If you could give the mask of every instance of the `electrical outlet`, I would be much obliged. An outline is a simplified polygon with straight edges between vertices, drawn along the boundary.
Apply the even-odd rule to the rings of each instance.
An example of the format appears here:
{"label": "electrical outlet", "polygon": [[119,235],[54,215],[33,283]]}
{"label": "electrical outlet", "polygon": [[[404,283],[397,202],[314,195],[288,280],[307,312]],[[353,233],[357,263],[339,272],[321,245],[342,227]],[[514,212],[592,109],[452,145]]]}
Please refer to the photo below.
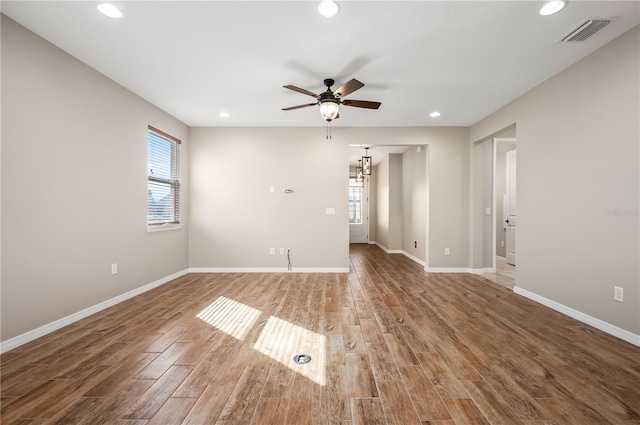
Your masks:
{"label": "electrical outlet", "polygon": [[621,287],[614,286],[614,300],[619,302],[623,302],[624,293],[624,289]]}
{"label": "electrical outlet", "polygon": [[505,242],[503,239],[501,242],[501,247],[504,247],[505,246]]}
{"label": "electrical outlet", "polygon": [[449,256],[450,254],[450,250],[449,248],[445,248],[444,250],[444,254],[445,256]]}
{"label": "electrical outlet", "polygon": [[284,248],[280,248],[280,255],[284,255],[285,254],[285,250]]}
{"label": "electrical outlet", "polygon": [[290,248],[287,249],[287,254],[290,255],[292,254],[292,249]]}
{"label": "electrical outlet", "polygon": [[273,247],[269,249],[269,251],[270,255],[274,255],[275,253],[275,247],[274,249]]}
{"label": "electrical outlet", "polygon": [[485,215],[490,215],[491,213],[491,212],[490,208],[485,208]]}
{"label": "electrical outlet", "polygon": [[118,267],[117,263],[113,263],[111,266],[111,271],[112,275],[114,275],[118,273]]}
{"label": "electrical outlet", "polygon": [[414,241],[414,248],[417,248],[417,241]]}

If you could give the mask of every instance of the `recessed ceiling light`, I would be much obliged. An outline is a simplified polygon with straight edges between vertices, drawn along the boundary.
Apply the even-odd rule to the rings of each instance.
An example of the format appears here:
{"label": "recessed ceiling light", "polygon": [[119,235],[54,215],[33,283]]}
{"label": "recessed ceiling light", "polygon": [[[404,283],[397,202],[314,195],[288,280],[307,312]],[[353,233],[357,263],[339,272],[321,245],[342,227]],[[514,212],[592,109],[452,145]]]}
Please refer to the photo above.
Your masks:
{"label": "recessed ceiling light", "polygon": [[550,1],[546,3],[545,4],[539,11],[539,15],[546,16],[554,14],[558,12],[564,8],[567,2],[563,1],[559,0],[560,1]]}
{"label": "recessed ceiling light", "polygon": [[332,0],[322,0],[318,7],[318,10],[321,15],[327,18],[330,18],[334,16],[338,13],[340,9],[338,3]]}
{"label": "recessed ceiling light", "polygon": [[440,116],[441,114],[440,112],[436,111],[435,111],[430,114],[430,117],[435,118]]}
{"label": "recessed ceiling light", "polygon": [[230,114],[226,112],[221,112],[220,111],[219,116],[225,118],[229,118],[230,116]]}
{"label": "recessed ceiling light", "polygon": [[102,3],[104,4],[99,4],[97,7],[100,12],[106,16],[117,19],[121,18],[125,17],[124,16],[123,12],[116,7],[112,5],[107,3]]}

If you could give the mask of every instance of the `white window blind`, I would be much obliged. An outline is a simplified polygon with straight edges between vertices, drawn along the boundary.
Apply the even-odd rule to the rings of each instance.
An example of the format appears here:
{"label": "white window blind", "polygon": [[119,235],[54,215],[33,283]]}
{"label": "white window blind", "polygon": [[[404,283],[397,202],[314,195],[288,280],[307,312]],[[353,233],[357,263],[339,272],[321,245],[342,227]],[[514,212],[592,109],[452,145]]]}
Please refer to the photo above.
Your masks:
{"label": "white window blind", "polygon": [[173,137],[159,130],[149,126],[147,143],[148,147],[147,169],[148,175],[148,225],[180,224],[180,140]]}

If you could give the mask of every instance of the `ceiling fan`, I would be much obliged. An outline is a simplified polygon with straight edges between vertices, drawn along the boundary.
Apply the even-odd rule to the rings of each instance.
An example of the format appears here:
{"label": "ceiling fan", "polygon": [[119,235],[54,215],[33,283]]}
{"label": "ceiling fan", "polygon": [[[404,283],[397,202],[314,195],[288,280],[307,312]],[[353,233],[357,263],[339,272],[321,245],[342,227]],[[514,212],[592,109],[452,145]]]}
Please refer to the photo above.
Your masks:
{"label": "ceiling fan", "polygon": [[281,109],[287,111],[293,110],[310,106],[319,105],[322,118],[329,122],[340,117],[338,114],[340,104],[347,106],[370,109],[378,109],[382,103],[378,102],[358,100],[343,100],[344,97],[364,86],[359,80],[352,79],[334,91],[330,89],[335,83],[333,79],[325,79],[324,84],[328,89],[319,95],[309,91],[292,85],[286,85],[282,87],[317,98],[317,102],[299,105]]}

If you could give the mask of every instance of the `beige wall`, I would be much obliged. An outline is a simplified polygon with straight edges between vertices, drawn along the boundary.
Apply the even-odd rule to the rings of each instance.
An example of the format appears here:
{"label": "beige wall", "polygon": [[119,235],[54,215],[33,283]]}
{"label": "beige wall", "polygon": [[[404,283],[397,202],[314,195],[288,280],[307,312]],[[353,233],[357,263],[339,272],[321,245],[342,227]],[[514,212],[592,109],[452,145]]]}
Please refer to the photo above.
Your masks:
{"label": "beige wall", "polygon": [[[518,225],[516,283],[517,287],[635,334],[640,333],[639,218],[639,143],[640,137],[639,30],[638,26],[471,127],[471,143],[481,140],[515,123],[517,127],[518,149]],[[613,300],[613,285],[624,287],[625,301],[620,303]],[[482,237],[474,230],[472,238]]]}
{"label": "beige wall", "polygon": [[389,156],[387,156],[377,164],[374,170],[376,176],[375,197],[375,209],[376,213],[375,230],[376,237],[375,242],[388,249],[390,243],[389,239],[390,225],[389,207],[390,199],[390,189],[389,173],[390,165]]}
{"label": "beige wall", "polygon": [[387,249],[394,251],[402,251],[403,226],[403,194],[402,169],[403,163],[401,154],[389,154],[389,161],[389,235]]}
{"label": "beige wall", "polygon": [[[183,140],[183,187],[188,187],[188,143],[186,126],[2,15],[1,31],[2,173],[2,273],[1,336],[2,342],[187,268],[188,264],[187,228],[167,232],[147,233],[146,218],[147,209],[146,144],[147,126],[152,125]],[[183,195],[184,214],[188,214],[187,191]],[[118,263],[118,274],[111,275],[111,263]]]}
{"label": "beige wall", "polygon": [[[348,267],[348,231],[347,206],[348,146],[366,143],[373,145],[429,145],[434,165],[430,169],[433,191],[429,197],[437,207],[447,209],[442,213],[434,213],[430,222],[434,229],[430,234],[428,244],[439,248],[431,260],[432,267],[468,267],[468,221],[469,177],[468,128],[345,128],[335,127],[332,141],[325,140],[322,128],[195,128],[190,130],[191,174],[190,266],[197,268],[251,268],[286,267],[282,257],[268,255],[269,247],[294,249],[293,266],[309,268],[335,268]],[[402,155],[395,155],[393,172],[389,171],[389,158],[377,166],[371,180],[371,239],[391,250],[403,250],[402,181]],[[409,187],[425,185],[424,177],[417,172]],[[323,215],[326,207],[335,207],[337,215],[331,218]],[[296,193],[291,196],[282,194],[283,186],[292,185]],[[276,186],[276,194],[271,197],[266,189],[272,184]],[[443,254],[444,247],[450,247],[452,255],[445,258]],[[388,191],[389,178],[395,190]],[[423,217],[425,227],[430,214]]]}
{"label": "beige wall", "polygon": [[[378,165],[374,171],[377,177],[375,210],[377,214],[376,227],[377,243],[389,251],[398,253],[403,250],[403,237],[405,224],[404,211],[403,158],[402,154],[388,154]],[[426,221],[426,214],[419,218],[424,222]]]}
{"label": "beige wall", "polygon": [[480,236],[472,240],[471,251],[471,267],[474,271],[479,272],[486,268],[491,268],[493,261],[492,254],[492,215],[486,215],[485,208],[492,208],[493,201],[492,198],[493,193],[492,182],[492,163],[493,153],[491,139],[486,141],[475,143],[472,147],[471,157],[472,169],[472,210],[471,219],[472,231]]}
{"label": "beige wall", "polygon": [[[269,248],[292,248],[292,268],[342,268],[348,271],[348,145],[325,140],[322,128],[192,128],[190,132],[191,204],[189,243],[190,266],[196,268],[287,268],[286,255],[269,255]],[[335,215],[325,215],[326,208],[335,208]],[[287,186],[292,186],[294,193],[284,194]],[[274,194],[269,191],[271,184],[276,188]]]}
{"label": "beige wall", "polygon": [[[421,261],[426,261],[426,227],[428,220],[428,191],[426,166],[427,162],[426,147],[420,146],[420,153],[417,146],[410,146],[402,156],[402,228],[402,250]],[[417,241],[417,249],[413,243]]]}
{"label": "beige wall", "polygon": [[376,194],[377,180],[375,169],[373,169],[371,174],[368,178],[368,184],[369,205],[368,203],[369,211],[369,243],[373,243],[377,240],[376,229],[377,215],[376,208],[377,198]]}

